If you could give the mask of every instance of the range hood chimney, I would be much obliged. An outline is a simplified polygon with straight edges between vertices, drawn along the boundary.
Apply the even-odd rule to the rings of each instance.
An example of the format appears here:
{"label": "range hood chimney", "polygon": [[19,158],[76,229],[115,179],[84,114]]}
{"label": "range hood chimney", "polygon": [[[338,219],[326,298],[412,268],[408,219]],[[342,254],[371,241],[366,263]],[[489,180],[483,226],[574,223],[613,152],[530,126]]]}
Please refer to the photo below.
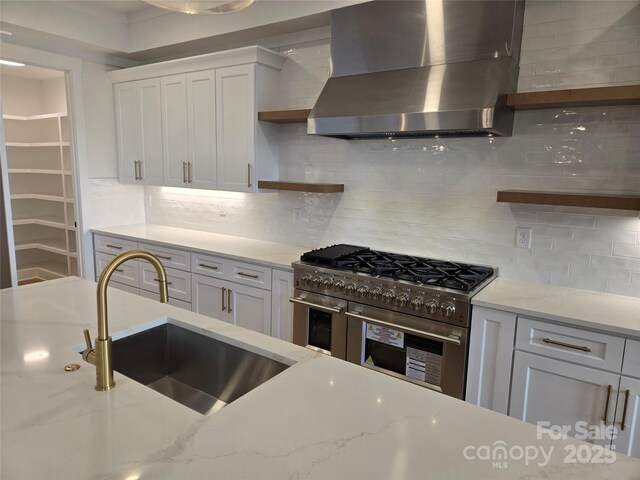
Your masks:
{"label": "range hood chimney", "polygon": [[525,0],[375,0],[333,11],[331,29],[331,74],[308,119],[308,133],[343,138],[466,136],[511,136],[514,113],[505,106],[506,94],[516,90]]}

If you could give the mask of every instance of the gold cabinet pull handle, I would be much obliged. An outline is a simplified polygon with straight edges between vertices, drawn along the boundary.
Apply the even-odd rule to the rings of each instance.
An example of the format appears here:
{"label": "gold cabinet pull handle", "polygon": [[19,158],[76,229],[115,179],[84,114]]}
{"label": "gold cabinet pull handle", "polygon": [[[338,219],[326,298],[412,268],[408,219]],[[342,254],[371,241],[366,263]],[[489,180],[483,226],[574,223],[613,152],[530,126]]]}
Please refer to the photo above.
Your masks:
{"label": "gold cabinet pull handle", "polygon": [[163,256],[159,254],[156,253],[155,255],[159,258],[165,260],[169,261],[173,258],[171,257]]}
{"label": "gold cabinet pull handle", "polygon": [[134,161],[134,174],[135,180],[140,180],[139,165],[139,161],[135,160],[137,161]]}
{"label": "gold cabinet pull handle", "polygon": [[116,272],[121,273],[125,272],[123,271],[125,270],[116,268],[115,271]]}
{"label": "gold cabinet pull handle", "polygon": [[226,311],[225,302],[225,294],[226,288],[224,287],[222,287],[221,292],[222,304],[222,308],[221,306],[222,311]]}
{"label": "gold cabinet pull handle", "polygon": [[187,168],[187,162],[183,162],[183,183],[188,183],[187,174],[186,172]]}
{"label": "gold cabinet pull handle", "polygon": [[106,247],[119,250],[122,250],[123,247],[110,244],[106,244]]}
{"label": "gold cabinet pull handle", "polygon": [[590,347],[571,344],[555,340],[548,338],[544,338],[541,340],[545,343],[561,346],[578,350],[586,352],[591,352],[591,351]]}
{"label": "gold cabinet pull handle", "polygon": [[187,169],[188,177],[187,175],[188,181],[188,183],[192,183],[192,162],[187,162]]}
{"label": "gold cabinet pull handle", "polygon": [[230,313],[232,312],[232,306],[231,308],[232,300],[232,291],[231,289],[227,289],[227,300],[228,306],[227,306],[229,314]]}
{"label": "gold cabinet pull handle", "polygon": [[240,276],[255,279],[259,279],[259,275],[251,274],[240,271],[236,273],[238,274],[236,275]]}
{"label": "gold cabinet pull handle", "polygon": [[607,388],[607,396],[605,406],[604,416],[603,419],[605,424],[607,423],[608,413],[609,410],[610,396],[612,388],[612,385],[608,385]]}
{"label": "gold cabinet pull handle", "polygon": [[247,184],[248,188],[251,188],[252,186],[252,167],[251,163],[248,163],[248,168],[247,172],[248,172],[247,180]]}
{"label": "gold cabinet pull handle", "polygon": [[[159,283],[161,280],[159,278],[155,278],[153,279],[154,281]],[[168,285],[172,285],[172,282],[171,281],[167,281],[166,284]]]}
{"label": "gold cabinet pull handle", "polygon": [[201,263],[198,263],[199,268],[200,267],[209,269],[214,270],[218,270],[218,268],[217,266],[213,266]]}
{"label": "gold cabinet pull handle", "polygon": [[626,417],[628,402],[630,394],[630,390],[628,388],[625,392],[625,398],[624,402],[623,411],[621,422],[621,430],[624,431],[625,429]]}

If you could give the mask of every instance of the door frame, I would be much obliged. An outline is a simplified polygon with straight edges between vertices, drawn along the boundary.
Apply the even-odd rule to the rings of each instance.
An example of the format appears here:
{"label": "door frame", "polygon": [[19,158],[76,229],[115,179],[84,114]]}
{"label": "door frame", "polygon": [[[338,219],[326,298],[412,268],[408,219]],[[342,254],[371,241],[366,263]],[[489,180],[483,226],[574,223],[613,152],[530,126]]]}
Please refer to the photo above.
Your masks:
{"label": "door frame", "polygon": [[[78,274],[83,278],[94,279],[94,266],[91,260],[93,249],[91,231],[85,230],[84,225],[88,223],[89,208],[83,208],[82,199],[87,198],[90,192],[90,186],[86,161],[87,157],[83,86],[83,63],[81,59],[4,42],[2,49],[4,58],[40,67],[63,71],[65,75],[67,112],[69,120],[70,152],[72,158],[73,172],[74,207],[77,226],[76,233],[78,260]],[[12,241],[10,249],[10,255],[13,259],[15,266],[15,252]],[[1,147],[4,155],[4,140]],[[6,154],[1,161],[6,162]]]}

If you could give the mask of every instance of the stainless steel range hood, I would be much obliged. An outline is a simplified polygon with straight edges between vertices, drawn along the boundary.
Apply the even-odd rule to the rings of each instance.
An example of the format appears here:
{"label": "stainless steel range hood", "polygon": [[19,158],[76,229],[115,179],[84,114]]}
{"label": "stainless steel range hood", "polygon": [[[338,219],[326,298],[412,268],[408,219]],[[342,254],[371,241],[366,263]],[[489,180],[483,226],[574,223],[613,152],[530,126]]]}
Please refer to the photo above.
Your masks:
{"label": "stainless steel range hood", "polygon": [[506,94],[515,91],[517,77],[524,8],[524,0],[375,0],[370,2],[336,10],[332,13],[331,40],[331,74],[308,119],[308,133],[343,138],[359,138],[425,136],[509,136],[512,130],[513,112],[505,107]]}

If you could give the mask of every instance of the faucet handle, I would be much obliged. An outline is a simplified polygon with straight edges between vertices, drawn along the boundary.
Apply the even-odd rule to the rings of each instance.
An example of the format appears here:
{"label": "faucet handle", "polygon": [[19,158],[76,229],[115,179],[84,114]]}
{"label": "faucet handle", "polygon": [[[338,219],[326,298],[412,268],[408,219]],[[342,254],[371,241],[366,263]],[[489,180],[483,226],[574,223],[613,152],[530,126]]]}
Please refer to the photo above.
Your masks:
{"label": "faucet handle", "polygon": [[89,363],[95,365],[95,351],[92,345],[92,341],[88,329],[85,329],[83,332],[85,340],[86,348],[81,354],[83,359]]}
{"label": "faucet handle", "polygon": [[86,350],[91,350],[93,349],[92,342],[88,329],[84,329],[83,333],[84,335],[86,347]]}

